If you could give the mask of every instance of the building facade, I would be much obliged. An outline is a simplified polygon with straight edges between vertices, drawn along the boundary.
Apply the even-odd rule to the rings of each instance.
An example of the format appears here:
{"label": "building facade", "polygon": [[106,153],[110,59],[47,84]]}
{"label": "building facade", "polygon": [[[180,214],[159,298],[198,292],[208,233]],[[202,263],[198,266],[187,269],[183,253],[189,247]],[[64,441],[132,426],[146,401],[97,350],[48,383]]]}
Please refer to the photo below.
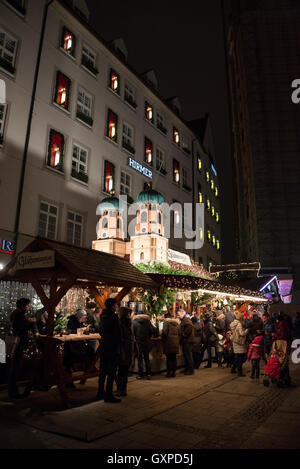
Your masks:
{"label": "building facade", "polygon": [[[212,157],[205,149],[205,139],[209,139],[208,124],[202,138],[180,117],[180,107],[177,97],[166,102],[158,93],[155,75],[153,70],[139,76],[127,62],[127,50],[121,38],[107,44],[88,24],[89,13],[84,1],[67,1],[3,0],[0,4],[0,78],[6,82],[7,102],[0,105],[0,198],[1,202],[0,235],[4,249],[0,250],[0,264],[6,264],[15,248],[13,242],[17,240],[17,252],[37,235],[90,248],[97,237],[96,229],[98,220],[96,209],[100,201],[114,192],[116,197],[127,194],[129,202],[136,201],[139,193],[149,184],[163,195],[166,203],[205,203],[205,223],[200,234],[204,241],[203,248],[187,252],[184,240],[170,236],[169,247],[175,250],[188,253],[194,260],[208,268],[209,263],[220,263],[221,244],[220,233],[221,216],[220,211],[218,177]],[[173,224],[180,223],[180,212],[173,214]],[[195,219],[190,223],[196,227]]]}
{"label": "building facade", "polygon": [[[260,261],[265,273],[283,274],[287,277],[294,276],[294,301],[300,302],[300,173],[299,156],[300,136],[299,132],[300,116],[300,108],[293,104],[291,98],[292,91],[291,86],[294,79],[299,78],[299,23],[300,7],[299,2],[288,0],[241,1],[233,1],[232,14],[228,36],[228,50],[233,126],[234,154],[237,185],[237,213],[239,262]],[[290,292],[285,294],[289,302]]]}

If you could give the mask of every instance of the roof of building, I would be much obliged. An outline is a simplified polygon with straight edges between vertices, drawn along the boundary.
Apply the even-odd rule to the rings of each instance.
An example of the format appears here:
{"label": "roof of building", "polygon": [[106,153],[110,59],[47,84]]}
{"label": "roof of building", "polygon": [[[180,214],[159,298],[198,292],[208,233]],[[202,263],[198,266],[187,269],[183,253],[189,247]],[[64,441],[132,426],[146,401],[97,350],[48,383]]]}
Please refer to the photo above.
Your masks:
{"label": "roof of building", "polygon": [[214,279],[214,275],[197,265],[188,265],[173,261],[169,260],[168,259],[168,263],[172,269],[177,270],[188,271],[202,278],[212,279],[213,280]]}
{"label": "roof of building", "polygon": [[104,211],[107,210],[114,210],[123,211],[125,208],[125,204],[120,200],[117,197],[111,196],[102,200],[98,205],[96,210],[96,214],[99,215]]}
{"label": "roof of building", "polygon": [[0,275],[0,281],[18,281],[26,283],[30,283],[34,275],[43,284],[49,284],[53,272],[59,272],[59,278],[62,283],[72,275],[76,277],[72,286],[84,288],[90,285],[124,287],[132,288],[137,287],[152,289],[157,286],[148,276],[137,269],[127,261],[118,256],[99,251],[75,246],[65,243],[37,237],[18,254],[27,253],[39,252],[43,250],[50,250],[55,252],[55,267],[51,268],[39,268],[31,269],[29,268],[22,270],[17,269],[17,262],[18,256],[9,263]]}
{"label": "roof of building", "polygon": [[164,201],[164,197],[157,191],[153,189],[148,189],[143,191],[139,194],[139,195],[137,199],[137,203],[153,203],[162,204]]}

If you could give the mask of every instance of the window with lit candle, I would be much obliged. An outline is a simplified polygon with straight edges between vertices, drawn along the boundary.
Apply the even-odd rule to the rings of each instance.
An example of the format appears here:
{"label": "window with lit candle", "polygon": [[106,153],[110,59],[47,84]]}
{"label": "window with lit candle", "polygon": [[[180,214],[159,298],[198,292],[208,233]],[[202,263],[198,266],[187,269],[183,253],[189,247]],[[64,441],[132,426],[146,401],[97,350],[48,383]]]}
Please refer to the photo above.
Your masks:
{"label": "window with lit candle", "polygon": [[145,137],[145,152],[144,156],[145,162],[151,165],[152,165],[153,157],[153,148],[152,141],[149,139]]}
{"label": "window with lit candle", "polygon": [[210,243],[211,240],[211,233],[209,230],[207,233],[207,238]]}
{"label": "window with lit candle", "polygon": [[105,161],[104,172],[104,192],[109,193],[114,190],[114,168],[115,168],[113,164],[107,161]]}
{"label": "window with lit candle", "polygon": [[206,181],[209,182],[210,180],[209,172],[206,172]]}
{"label": "window with lit candle", "polygon": [[116,142],[117,140],[117,125],[118,117],[113,111],[109,110],[108,110],[107,129],[107,136],[112,140]]}
{"label": "window with lit candle", "polygon": [[178,184],[180,183],[180,166],[178,161],[174,159],[173,160],[173,181]]}
{"label": "window with lit candle", "polygon": [[210,201],[211,200],[207,199],[207,210],[210,211],[211,206]]}
{"label": "window with lit candle", "polygon": [[198,183],[198,203],[203,203],[203,196],[202,191],[201,184]]}
{"label": "window with lit candle", "polygon": [[217,187],[215,187],[215,196],[218,197],[219,192]]}
{"label": "window with lit candle", "polygon": [[216,239],[214,235],[212,237],[212,243],[214,247],[216,243]]}
{"label": "window with lit candle", "polygon": [[215,213],[215,209],[213,205],[212,207],[212,215],[214,218]]}
{"label": "window with lit candle", "polygon": [[175,142],[178,146],[180,144],[180,140],[179,131],[175,128],[173,126],[173,138],[174,144]]}
{"label": "window with lit candle", "polygon": [[49,167],[56,169],[60,171],[63,171],[63,163],[64,141],[64,136],[60,133],[53,130],[50,130],[49,144],[48,149],[48,157],[47,162]]}
{"label": "window with lit candle", "polygon": [[220,213],[216,212],[216,220],[218,224],[220,217],[219,219],[219,214]]}
{"label": "window with lit candle", "polygon": [[118,74],[112,69],[111,68],[110,75],[110,83],[109,85],[111,89],[115,92],[119,94],[120,90],[120,79]]}
{"label": "window with lit candle", "polygon": [[75,46],[76,40],[74,35],[71,31],[64,27],[63,26],[62,32],[61,47],[62,47],[64,51],[73,56],[75,55]]}
{"label": "window with lit candle", "polygon": [[211,189],[214,190],[214,182],[215,181],[211,180]]}
{"label": "window with lit candle", "polygon": [[220,243],[217,239],[216,244],[217,250],[220,250]]}
{"label": "window with lit candle", "polygon": [[153,123],[154,122],[153,109],[152,105],[145,101],[145,118],[149,121]]}
{"label": "window with lit candle", "polygon": [[200,158],[198,158],[198,171],[201,171],[202,169],[202,162]]}
{"label": "window with lit candle", "polygon": [[64,109],[67,110],[69,109],[69,104],[70,84],[71,82],[69,78],[60,72],[57,72],[56,88],[55,93],[55,103]]}

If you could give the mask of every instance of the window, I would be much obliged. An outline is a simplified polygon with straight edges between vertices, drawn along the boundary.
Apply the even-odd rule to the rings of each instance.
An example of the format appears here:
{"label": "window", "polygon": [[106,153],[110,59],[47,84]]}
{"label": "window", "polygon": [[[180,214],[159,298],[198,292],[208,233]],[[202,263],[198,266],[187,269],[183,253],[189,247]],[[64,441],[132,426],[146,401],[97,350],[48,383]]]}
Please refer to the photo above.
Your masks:
{"label": "window", "polygon": [[135,153],[134,144],[134,130],[132,126],[125,122],[123,124],[122,142],[122,146],[131,153],[133,154]]}
{"label": "window", "polygon": [[[181,209],[177,206],[175,205],[173,218],[174,220],[174,224],[176,225],[180,224],[181,213]],[[173,200],[173,204],[179,204],[181,203],[174,199]]]}
{"label": "window", "polygon": [[212,178],[210,182],[211,182],[211,189],[214,190],[214,182]]}
{"label": "window", "polygon": [[25,4],[25,0],[6,0],[7,5],[8,4],[15,10],[23,16],[25,16],[26,12]]}
{"label": "window", "polygon": [[112,110],[108,109],[107,122],[107,137],[116,142],[117,142],[117,131],[118,117]]}
{"label": "window", "polygon": [[198,184],[198,203],[203,203],[203,196],[202,191],[201,184]]}
{"label": "window", "polygon": [[93,75],[97,75],[98,74],[98,70],[96,66],[97,55],[96,54],[91,48],[84,44],[82,48],[82,53],[81,62],[82,66],[88,69]]}
{"label": "window", "polygon": [[143,211],[141,214],[141,223],[147,223],[148,218],[147,213],[147,211]]}
{"label": "window", "polygon": [[105,161],[104,166],[104,192],[109,193],[115,189],[115,175],[114,177],[115,168],[113,164],[107,161]]}
{"label": "window", "polygon": [[207,239],[210,243],[211,241],[211,233],[209,229],[207,232]]}
{"label": "window", "polygon": [[212,215],[214,218],[215,214],[215,208],[216,207],[212,206]]}
{"label": "window", "polygon": [[220,243],[218,239],[216,242],[216,246],[218,251],[220,250]]}
{"label": "window", "polygon": [[65,52],[74,57],[75,55],[76,40],[74,34],[69,30],[65,27],[62,28],[61,47]]}
{"label": "window", "polygon": [[209,184],[210,178],[209,173],[207,170],[206,175],[206,180]]}
{"label": "window", "polygon": [[165,125],[165,120],[164,115],[160,112],[157,111],[156,115],[157,119],[157,128],[166,135],[167,131]]}
{"label": "window", "polygon": [[54,101],[57,105],[66,110],[69,110],[71,80],[66,76],[60,72],[57,72],[57,76]]}
{"label": "window", "polygon": [[207,209],[209,212],[211,208],[211,204],[209,199],[207,197]]}
{"label": "window", "polygon": [[180,145],[180,139],[179,132],[174,126],[173,129],[173,142],[178,145]]}
{"label": "window", "polygon": [[87,183],[88,181],[88,176],[87,172],[88,164],[88,151],[79,145],[74,143],[73,147],[72,162],[72,174],[71,172],[72,177],[82,181],[83,182]]}
{"label": "window", "polygon": [[115,93],[120,94],[120,78],[118,74],[112,69],[110,69],[109,84],[110,89],[114,91]]}
{"label": "window", "polygon": [[8,105],[0,104],[0,146],[3,142],[3,140],[4,130],[5,122],[7,106]]}
{"label": "window", "polygon": [[151,165],[152,165],[153,159],[153,145],[151,140],[146,137],[145,138],[145,147],[144,158],[145,162]]}
{"label": "window", "polygon": [[93,125],[92,112],[92,96],[90,95],[85,91],[81,88],[80,87],[78,91],[77,104],[77,110],[76,117],[91,127]]}
{"label": "window", "polygon": [[202,168],[202,162],[200,158],[198,156],[198,171],[201,172]]}
{"label": "window", "polygon": [[123,171],[121,171],[120,190],[120,194],[123,195],[130,195],[131,193],[131,176],[125,172]]}
{"label": "window", "polygon": [[188,184],[188,172],[186,168],[184,168],[182,169],[183,183],[183,188],[187,190],[187,191],[191,191],[191,189],[189,185]]}
{"label": "window", "polygon": [[157,170],[163,174],[166,175],[167,173],[165,167],[165,152],[161,149],[158,146],[156,149],[156,170]]}
{"label": "window", "polygon": [[67,243],[76,245],[77,246],[81,246],[82,242],[83,223],[83,219],[82,215],[79,214],[72,211],[68,211],[67,220]]}
{"label": "window", "polygon": [[135,95],[135,89],[131,84],[126,81],[125,84],[124,96],[124,100],[128,103],[133,107],[135,108],[137,107]]}
{"label": "window", "polygon": [[215,196],[218,197],[219,193],[218,189],[219,188],[215,187]]}
{"label": "window", "polygon": [[144,191],[151,190],[152,188],[152,182],[145,182],[143,188]]}
{"label": "window", "polygon": [[62,172],[63,172],[63,168],[64,146],[64,136],[60,133],[56,131],[51,129],[50,131],[49,142],[48,150],[47,165]]}
{"label": "window", "polygon": [[219,223],[220,219],[219,214],[220,213],[216,212],[216,222]]}
{"label": "window", "polygon": [[38,234],[39,236],[51,239],[56,239],[57,228],[58,212],[58,207],[54,205],[50,204],[46,202],[41,202],[40,204],[39,225]]}
{"label": "window", "polygon": [[1,29],[0,30],[0,67],[12,75],[14,75],[15,71],[15,64],[17,48],[17,40],[13,38],[10,34]]}
{"label": "window", "polygon": [[214,235],[212,237],[212,243],[214,247],[216,244],[216,239]]}
{"label": "window", "polygon": [[149,122],[154,123],[153,109],[152,105],[145,101],[145,117]]}
{"label": "window", "polygon": [[189,146],[188,140],[186,136],[184,135],[182,135],[182,149],[186,152],[184,153],[190,154],[191,152]]}
{"label": "window", "polygon": [[174,159],[173,160],[173,181],[178,184],[180,183],[180,166],[178,161]]}

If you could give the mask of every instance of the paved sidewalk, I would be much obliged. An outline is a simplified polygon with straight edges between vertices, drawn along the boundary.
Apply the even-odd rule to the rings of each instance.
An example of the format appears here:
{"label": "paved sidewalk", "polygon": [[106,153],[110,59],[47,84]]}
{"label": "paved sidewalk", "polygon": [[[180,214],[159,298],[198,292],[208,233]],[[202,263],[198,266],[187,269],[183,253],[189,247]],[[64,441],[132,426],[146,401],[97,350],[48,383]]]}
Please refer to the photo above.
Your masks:
{"label": "paved sidewalk", "polygon": [[[93,402],[98,380],[91,380],[84,386],[72,391],[71,396],[74,405],[78,405],[79,401],[88,403],[65,411],[58,411],[60,403],[55,388],[47,393],[33,393],[28,399],[12,403],[7,402],[4,392],[0,392],[0,448],[46,448],[57,449],[61,448],[100,449],[177,449],[270,448],[300,448],[299,432],[300,428],[300,366],[291,366],[292,379],[296,386],[289,389],[280,389],[273,385],[268,388],[263,387],[262,380],[250,380],[249,372],[243,379],[230,374],[229,369],[217,369],[215,364],[213,369],[200,369],[192,376],[179,375],[174,379],[167,379],[162,375],[155,376],[149,381],[130,379],[127,398],[120,404],[108,404],[101,402]],[[41,412],[41,408],[46,408],[47,412]]]}

